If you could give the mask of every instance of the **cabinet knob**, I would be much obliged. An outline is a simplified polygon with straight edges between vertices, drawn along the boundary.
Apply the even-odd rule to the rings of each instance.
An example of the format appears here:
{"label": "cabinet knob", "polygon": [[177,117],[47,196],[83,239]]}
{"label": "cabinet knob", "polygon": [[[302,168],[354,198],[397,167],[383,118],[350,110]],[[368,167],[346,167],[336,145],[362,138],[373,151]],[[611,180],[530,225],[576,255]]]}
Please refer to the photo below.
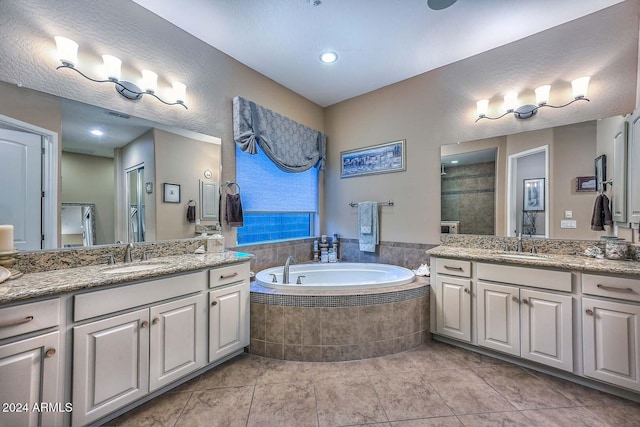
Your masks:
{"label": "cabinet knob", "polygon": [[213,301],[211,304],[213,306],[215,306],[219,303],[217,301]]}
{"label": "cabinet knob", "polygon": [[154,318],[152,321],[152,325],[155,325],[159,323],[160,319],[158,318]]}
{"label": "cabinet knob", "polygon": [[512,298],[514,302],[518,303],[520,302],[518,297],[514,296]]}
{"label": "cabinet knob", "polygon": [[522,303],[527,304],[529,304],[529,300],[527,300],[526,298],[522,300]]}
{"label": "cabinet knob", "polygon": [[56,350],[54,348],[50,348],[45,352],[45,356],[48,358],[52,357],[56,354]]}
{"label": "cabinet knob", "polygon": [[149,326],[149,322],[147,321],[143,321],[141,324],[141,328],[148,328]]}
{"label": "cabinet knob", "polygon": [[470,294],[470,290],[468,288],[464,288],[464,292],[468,294]]}
{"label": "cabinet knob", "polygon": [[591,309],[587,309],[585,312],[587,315],[592,316],[594,314],[592,310]]}

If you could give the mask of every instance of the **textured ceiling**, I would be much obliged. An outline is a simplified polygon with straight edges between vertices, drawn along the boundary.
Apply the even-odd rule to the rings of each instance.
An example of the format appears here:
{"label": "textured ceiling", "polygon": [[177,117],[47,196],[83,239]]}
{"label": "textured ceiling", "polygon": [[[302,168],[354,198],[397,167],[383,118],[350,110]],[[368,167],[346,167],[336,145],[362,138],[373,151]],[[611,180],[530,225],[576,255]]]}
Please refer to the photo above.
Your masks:
{"label": "textured ceiling", "polygon": [[[368,92],[512,42],[621,2],[621,0],[540,0],[525,2],[509,0],[458,0],[451,7],[437,11],[430,9],[425,0],[323,0],[319,6],[312,6],[310,0],[180,0],[133,0],[139,4],[255,70],[321,106],[327,106]],[[335,64],[322,64],[318,58],[323,50],[336,50],[340,56]]]}

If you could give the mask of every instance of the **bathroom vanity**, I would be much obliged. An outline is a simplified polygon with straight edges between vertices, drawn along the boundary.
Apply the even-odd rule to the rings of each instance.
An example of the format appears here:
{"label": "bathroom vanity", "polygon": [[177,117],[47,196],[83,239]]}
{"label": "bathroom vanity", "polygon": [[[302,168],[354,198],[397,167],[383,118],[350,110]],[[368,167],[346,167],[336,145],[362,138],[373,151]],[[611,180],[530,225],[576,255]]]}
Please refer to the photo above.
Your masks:
{"label": "bathroom vanity", "polygon": [[181,383],[240,353],[249,343],[249,255],[231,252],[221,254],[183,255],[157,258],[152,261],[111,266],[92,266],[28,274],[0,285],[0,400],[4,406],[0,414],[0,425],[42,426],[81,425],[104,421]]}
{"label": "bathroom vanity", "polygon": [[579,381],[638,400],[640,391],[640,263],[633,261],[615,261],[595,259],[576,255],[530,254],[441,246],[430,251],[432,268],[431,331],[439,339],[507,359],[520,364]]}

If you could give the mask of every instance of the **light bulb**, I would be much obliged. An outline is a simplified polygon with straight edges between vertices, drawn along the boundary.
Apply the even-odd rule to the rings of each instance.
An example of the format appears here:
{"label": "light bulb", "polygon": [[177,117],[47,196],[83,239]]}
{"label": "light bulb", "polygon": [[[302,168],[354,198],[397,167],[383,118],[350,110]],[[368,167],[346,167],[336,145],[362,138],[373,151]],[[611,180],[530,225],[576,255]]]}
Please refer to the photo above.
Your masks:
{"label": "light bulb", "polygon": [[186,85],[180,82],[175,81],[172,83],[173,87],[174,97],[176,98],[176,102],[180,103],[184,103],[186,99]]}
{"label": "light bulb", "polygon": [[102,55],[104,66],[104,70],[106,75],[109,80],[116,81],[120,80],[121,74],[121,60],[115,56],[109,55]]}
{"label": "light bulb", "polygon": [[158,76],[155,72],[148,70],[142,70],[142,86],[143,90],[147,92],[154,93],[157,89],[157,80]]}
{"label": "light bulb", "polygon": [[488,107],[489,101],[488,99],[485,99],[477,101],[476,106],[477,104],[477,113],[478,117],[485,117],[488,111]]}
{"label": "light bulb", "polygon": [[584,76],[574,80],[571,82],[573,90],[574,99],[581,99],[587,97],[588,88],[590,77],[588,76]]}
{"label": "light bulb", "polygon": [[550,90],[551,86],[549,85],[544,85],[535,89],[536,99],[537,104],[538,106],[545,105],[549,102]]}
{"label": "light bulb", "polygon": [[77,58],[78,44],[72,40],[65,37],[59,36],[54,37],[56,43],[57,49],[58,58],[62,64],[66,65],[75,66],[77,62]]}
{"label": "light bulb", "polygon": [[505,94],[504,99],[504,107],[507,112],[513,112],[517,106],[518,102],[518,93],[515,91],[510,91]]}

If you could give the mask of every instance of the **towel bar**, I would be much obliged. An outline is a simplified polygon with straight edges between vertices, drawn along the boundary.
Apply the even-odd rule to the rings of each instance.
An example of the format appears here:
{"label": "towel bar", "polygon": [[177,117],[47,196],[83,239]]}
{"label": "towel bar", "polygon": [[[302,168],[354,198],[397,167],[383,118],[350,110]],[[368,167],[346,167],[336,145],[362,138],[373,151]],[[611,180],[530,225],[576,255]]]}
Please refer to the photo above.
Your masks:
{"label": "towel bar", "polygon": [[[394,202],[391,200],[387,200],[389,201],[381,202],[377,202],[378,205],[381,205],[394,206]],[[349,206],[353,207],[357,207],[358,205],[359,204],[355,202],[351,202],[350,201]]]}

